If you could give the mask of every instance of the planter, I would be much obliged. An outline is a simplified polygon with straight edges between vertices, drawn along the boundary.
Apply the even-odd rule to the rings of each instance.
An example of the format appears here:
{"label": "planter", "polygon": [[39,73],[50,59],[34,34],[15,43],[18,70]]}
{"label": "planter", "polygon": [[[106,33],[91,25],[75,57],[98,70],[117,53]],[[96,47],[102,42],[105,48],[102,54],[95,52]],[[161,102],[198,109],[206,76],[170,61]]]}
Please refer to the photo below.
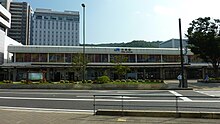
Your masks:
{"label": "planter", "polygon": [[167,87],[167,85],[163,83],[153,84],[73,84],[70,83],[66,84],[0,84],[0,89],[65,89],[82,90],[155,90],[166,89]]}

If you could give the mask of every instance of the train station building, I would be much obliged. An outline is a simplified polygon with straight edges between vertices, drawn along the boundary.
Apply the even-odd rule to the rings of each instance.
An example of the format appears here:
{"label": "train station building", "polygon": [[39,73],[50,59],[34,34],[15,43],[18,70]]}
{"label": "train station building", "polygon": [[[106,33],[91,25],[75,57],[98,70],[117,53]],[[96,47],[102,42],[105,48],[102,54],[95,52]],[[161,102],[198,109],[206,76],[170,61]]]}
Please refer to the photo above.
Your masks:
{"label": "train station building", "polygon": [[[130,68],[130,71],[123,78],[130,79],[176,79],[177,75],[181,72],[181,65],[180,48],[144,48],[122,47],[92,47],[86,46],[85,51],[86,60],[89,62],[86,65],[86,80],[94,80],[101,76],[106,72],[111,79],[117,79],[118,77],[114,72],[114,68],[115,63],[113,63],[114,57],[119,55],[127,58],[126,62],[122,62],[121,64]],[[40,46],[32,45],[24,46],[8,45],[8,52],[11,56],[8,55],[8,62],[3,64],[1,68],[5,73],[3,77],[15,81],[19,81],[27,78],[28,73],[39,74],[45,75],[46,80],[54,81],[67,80],[76,80],[76,76],[74,72],[71,71],[72,66],[72,59],[80,53],[83,53],[83,46]],[[184,51],[184,66],[187,73],[187,77],[190,79],[196,78],[202,78],[207,72],[208,64],[203,62],[198,58],[188,49]]]}

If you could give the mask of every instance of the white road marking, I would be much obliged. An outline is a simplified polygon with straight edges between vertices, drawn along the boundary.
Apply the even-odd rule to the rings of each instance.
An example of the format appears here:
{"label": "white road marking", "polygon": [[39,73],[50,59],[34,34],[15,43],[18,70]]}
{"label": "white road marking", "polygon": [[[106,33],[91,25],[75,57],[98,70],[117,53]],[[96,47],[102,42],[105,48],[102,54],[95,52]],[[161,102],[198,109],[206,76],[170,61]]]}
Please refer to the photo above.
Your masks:
{"label": "white road marking", "polygon": [[216,97],[214,96],[220,97],[220,91],[195,91],[195,92],[206,95]]}
{"label": "white road marking", "polygon": [[0,109],[3,110],[17,111],[21,111],[36,112],[44,112],[59,113],[80,113],[87,114],[91,114],[95,111],[93,110],[84,110],[68,109],[57,109],[41,108],[36,108],[20,107],[16,107],[4,106],[0,106]]}
{"label": "white road marking", "polygon": [[211,95],[202,91],[195,91],[195,92],[206,95],[210,96],[214,96],[216,95]]}
{"label": "white road marking", "polygon": [[[171,93],[175,95],[176,96],[183,96],[183,95],[178,93],[174,91],[168,91]],[[192,101],[192,100],[186,97],[178,97],[184,101]]]}

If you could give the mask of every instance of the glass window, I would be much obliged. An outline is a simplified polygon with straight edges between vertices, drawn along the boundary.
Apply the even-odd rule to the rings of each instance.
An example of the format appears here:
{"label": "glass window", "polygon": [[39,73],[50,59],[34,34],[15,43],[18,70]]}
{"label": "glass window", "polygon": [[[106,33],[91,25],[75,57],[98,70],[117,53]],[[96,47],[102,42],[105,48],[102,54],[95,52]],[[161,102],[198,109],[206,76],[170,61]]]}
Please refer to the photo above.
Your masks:
{"label": "glass window", "polygon": [[181,60],[179,55],[164,55],[162,56],[163,62],[180,62]]}
{"label": "glass window", "polygon": [[56,53],[52,53],[50,54],[49,55],[49,62],[64,62],[64,54],[62,53],[58,53],[54,54]]}
{"label": "glass window", "polygon": [[65,56],[65,62],[71,62],[72,56],[71,58],[71,53],[66,53]]}
{"label": "glass window", "polygon": [[42,19],[42,16],[38,16],[40,15],[36,16],[36,19]]}
{"label": "glass window", "polygon": [[58,20],[63,20],[62,17],[58,17]]}
{"label": "glass window", "polygon": [[39,62],[39,54],[35,53],[31,54],[31,62]]}
{"label": "glass window", "polygon": [[39,59],[40,57],[40,62],[47,62],[47,54],[46,53],[42,53],[38,56],[40,56]]}
{"label": "glass window", "polygon": [[101,62],[108,62],[108,55],[106,54],[102,54]]}
{"label": "glass window", "polygon": [[24,60],[24,54],[20,53],[16,53],[16,62],[23,62]]}
{"label": "glass window", "polygon": [[144,62],[161,62],[161,58],[160,55],[150,55],[142,54],[138,54],[137,57],[137,62],[141,63]]}
{"label": "glass window", "polygon": [[56,62],[57,58],[56,54],[52,53],[50,53],[49,56],[49,62]]}
{"label": "glass window", "polygon": [[57,62],[64,62],[64,54],[63,53],[59,53],[58,55],[57,53]]}
{"label": "glass window", "polygon": [[120,55],[112,54],[110,56],[110,62],[116,62],[121,63],[128,62],[128,58],[127,55],[123,54]]}
{"label": "glass window", "polygon": [[135,55],[133,54],[128,54],[124,56],[128,59],[127,60],[126,62],[135,62]]}
{"label": "glass window", "polygon": [[31,54],[30,53],[26,53],[25,55],[24,53],[24,62],[31,62]]}
{"label": "glass window", "polygon": [[189,56],[188,57],[189,63],[198,63],[205,62],[203,60],[196,55],[191,55]]}

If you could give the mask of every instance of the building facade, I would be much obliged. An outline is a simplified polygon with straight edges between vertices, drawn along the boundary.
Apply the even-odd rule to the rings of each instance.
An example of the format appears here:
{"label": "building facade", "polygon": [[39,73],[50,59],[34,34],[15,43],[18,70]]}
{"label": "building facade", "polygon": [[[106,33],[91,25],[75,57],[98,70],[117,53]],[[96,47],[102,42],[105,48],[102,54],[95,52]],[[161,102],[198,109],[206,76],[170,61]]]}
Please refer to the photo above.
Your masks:
{"label": "building facade", "polygon": [[11,15],[0,3],[0,64],[3,64],[4,62],[4,50],[5,38],[7,33],[6,33],[8,28],[10,28],[10,25]]}
{"label": "building facade", "polygon": [[30,43],[30,38],[31,20],[31,12],[32,10],[30,6],[27,2],[11,2],[10,6],[11,20],[11,27],[8,32],[8,36],[17,41],[23,44],[24,45],[29,45]]}
{"label": "building facade", "polygon": [[41,45],[60,46],[79,46],[79,12],[75,11],[67,11],[61,12],[53,11],[50,9],[36,9],[33,16],[32,39],[31,44],[34,45]]}
{"label": "building facade", "polygon": [[[20,44],[16,41],[7,36],[7,31],[10,27],[11,21],[11,15],[8,10],[6,10],[0,3],[0,67],[3,64],[8,62],[9,58],[11,58],[12,54],[8,53],[8,46],[9,44],[18,45],[22,45]],[[6,70],[1,68],[0,69],[0,80],[6,79],[5,74]]]}
{"label": "building facade", "polygon": [[0,0],[0,4],[7,10],[9,11],[10,6],[10,2],[11,4],[12,0]]}
{"label": "building facade", "polygon": [[[100,47],[86,47],[86,57],[88,62],[86,66],[86,80],[94,80],[101,76],[106,72],[111,79],[116,79],[119,77],[115,73],[113,66],[116,64],[111,62],[119,55],[127,58],[126,62],[121,63],[124,65],[130,67],[130,71],[123,78],[136,79],[176,79],[176,77],[181,71],[179,49],[175,48],[132,48]],[[48,81],[71,80],[77,80],[75,72],[73,72],[69,69],[73,67],[72,64],[74,57],[78,56],[78,53],[82,53],[82,46],[40,46],[32,45],[30,46],[9,46],[8,51],[9,53],[13,54],[12,62],[4,64],[1,68],[6,68],[9,75],[5,77],[7,77],[11,80],[21,80],[26,79],[28,74],[31,73],[37,74],[42,73]],[[188,78],[201,78],[205,73],[203,69],[207,64],[203,63],[197,58],[188,50],[187,54],[188,62],[190,63],[185,63],[185,68],[188,73]]]}
{"label": "building facade", "polygon": [[[163,42],[159,44],[159,48],[180,48],[180,39],[173,39],[175,38],[168,40]],[[184,39],[182,41],[183,48],[187,47],[188,43],[187,45],[187,41],[188,40]]]}

